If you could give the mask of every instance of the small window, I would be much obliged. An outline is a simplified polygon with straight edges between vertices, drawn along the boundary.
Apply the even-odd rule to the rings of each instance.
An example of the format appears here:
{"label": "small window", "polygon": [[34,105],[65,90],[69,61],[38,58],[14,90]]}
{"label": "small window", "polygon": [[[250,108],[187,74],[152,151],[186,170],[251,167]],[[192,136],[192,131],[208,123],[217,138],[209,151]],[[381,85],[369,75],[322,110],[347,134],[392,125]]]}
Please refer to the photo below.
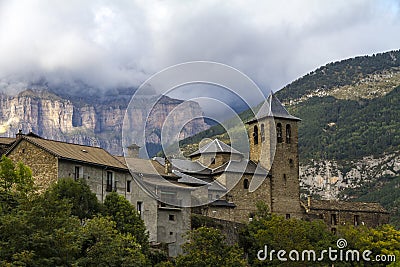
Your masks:
{"label": "small window", "polygon": [[288,124],[286,126],[286,143],[290,144],[291,142],[291,126],[292,125]]}
{"label": "small window", "polygon": [[331,225],[337,225],[337,218],[336,214],[331,214]]}
{"label": "small window", "polygon": [[259,136],[258,131],[258,126],[256,125],[254,126],[253,135],[253,141],[254,145],[257,145],[258,143],[258,134]]}
{"label": "small window", "polygon": [[283,180],[285,187],[287,183],[287,175],[285,174],[283,174]]}
{"label": "small window", "polygon": [[294,167],[294,163],[293,159],[289,159],[289,163],[290,167]]}
{"label": "small window", "polygon": [[138,200],[136,208],[139,215],[141,216],[142,214],[142,208],[143,202],[139,201]]}
{"label": "small window", "polygon": [[113,191],[113,172],[107,171],[106,189],[107,192],[109,192]]}
{"label": "small window", "polygon": [[290,214],[286,214],[286,219],[290,219]]}
{"label": "small window", "polygon": [[261,124],[261,142],[264,142],[265,140],[265,129],[264,124]]}
{"label": "small window", "polygon": [[215,160],[216,162],[215,158],[212,158],[211,160],[211,164],[215,164]]}
{"label": "small window", "polygon": [[360,216],[358,215],[354,215],[354,226],[359,226],[360,224]]}
{"label": "small window", "polygon": [[220,195],[218,193],[216,196],[216,199],[219,199],[220,197]]}
{"label": "small window", "polygon": [[171,221],[175,221],[175,215],[171,214],[169,214],[169,220]]}
{"label": "small window", "polygon": [[22,151],[22,153],[25,153],[25,148],[23,148]]}
{"label": "small window", "polygon": [[80,178],[82,178],[83,174],[83,173],[82,169],[83,170],[81,166],[75,166],[74,175],[74,179],[77,180]]}
{"label": "small window", "polygon": [[131,192],[131,180],[127,180],[126,189],[127,192]]}
{"label": "small window", "polygon": [[248,179],[244,179],[243,184],[244,189],[248,189],[249,187],[249,183]]}
{"label": "small window", "polygon": [[169,232],[170,235],[173,235],[173,232]]}
{"label": "small window", "polygon": [[282,143],[283,142],[282,131],[282,124],[280,123],[278,123],[276,129],[277,141],[278,143]]}
{"label": "small window", "polygon": [[212,194],[208,194],[208,200],[212,200]]}

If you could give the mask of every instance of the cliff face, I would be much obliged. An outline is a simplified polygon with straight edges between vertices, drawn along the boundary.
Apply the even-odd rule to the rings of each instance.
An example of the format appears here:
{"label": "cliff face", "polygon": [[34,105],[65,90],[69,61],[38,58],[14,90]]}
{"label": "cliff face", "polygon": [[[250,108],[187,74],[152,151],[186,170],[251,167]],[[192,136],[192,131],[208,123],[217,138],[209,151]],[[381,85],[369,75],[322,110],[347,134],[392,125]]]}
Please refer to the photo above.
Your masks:
{"label": "cliff face", "polygon": [[[37,91],[27,90],[15,96],[0,95],[0,135],[14,138],[19,129],[26,133],[31,131],[45,138],[82,144],[100,146],[114,154],[122,154],[121,133],[123,120],[126,109],[126,101],[112,101],[111,105],[108,98],[107,103],[87,101],[80,99],[79,103],[65,97],[60,97],[47,91]],[[146,142],[158,144],[160,140],[160,129],[168,113],[183,102],[166,97],[157,104],[147,121],[147,127],[153,130],[146,138]],[[185,112],[176,113],[170,118],[172,123],[177,123],[188,115],[195,116],[202,116],[202,110],[196,102],[189,102],[185,107]],[[190,122],[181,133],[181,137],[187,137],[204,130],[209,127],[202,118]],[[138,106],[131,111],[135,115],[131,117],[132,125],[139,125],[141,121],[147,120]]]}

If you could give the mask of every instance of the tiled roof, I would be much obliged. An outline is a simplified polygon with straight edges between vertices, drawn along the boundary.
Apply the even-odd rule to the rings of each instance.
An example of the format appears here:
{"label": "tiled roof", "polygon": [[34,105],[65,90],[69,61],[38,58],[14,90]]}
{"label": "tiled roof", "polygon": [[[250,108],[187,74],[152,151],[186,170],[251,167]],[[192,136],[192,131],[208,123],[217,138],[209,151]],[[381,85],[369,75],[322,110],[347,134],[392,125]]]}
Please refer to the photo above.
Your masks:
{"label": "tiled roof", "polygon": [[[312,210],[321,210],[344,211],[349,211],[372,212],[387,213],[387,212],[379,203],[357,202],[340,201],[332,200],[317,200],[311,199],[311,207],[306,206]],[[303,202],[304,206],[305,205],[307,204]]]}
{"label": "tiled roof", "polygon": [[190,155],[190,157],[192,157],[200,154],[213,153],[224,153],[237,154],[242,155],[242,153],[233,148],[228,145],[217,139],[214,139],[213,141],[199,148],[200,149]]}
{"label": "tiled roof", "polygon": [[4,137],[0,137],[0,144],[5,145],[9,145],[13,143],[16,139],[14,138]]}
{"label": "tiled roof", "polygon": [[126,166],[102,148],[69,143],[28,136],[22,136],[22,138],[18,140],[14,144],[7,152],[7,154],[11,152],[14,147],[21,141],[24,140],[37,146],[43,149],[53,155],[61,159],[71,160],[74,161],[91,164],[98,165],[127,170]]}
{"label": "tiled roof", "polygon": [[252,120],[248,122],[248,123],[267,117],[272,117],[288,119],[295,120],[300,120],[300,119],[296,117],[291,115],[282,104],[276,96],[275,96],[272,92],[266,101],[265,101],[256,115],[255,119]]}

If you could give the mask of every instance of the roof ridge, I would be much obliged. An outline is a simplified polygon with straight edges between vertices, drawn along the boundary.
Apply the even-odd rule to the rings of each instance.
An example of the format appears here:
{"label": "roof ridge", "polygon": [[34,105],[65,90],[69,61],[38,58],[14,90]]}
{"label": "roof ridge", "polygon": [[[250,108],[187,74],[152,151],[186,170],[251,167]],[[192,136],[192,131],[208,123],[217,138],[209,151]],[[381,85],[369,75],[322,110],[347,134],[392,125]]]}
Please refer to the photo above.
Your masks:
{"label": "roof ridge", "polygon": [[94,148],[99,149],[105,150],[103,148],[94,146],[79,144],[63,141],[50,139],[49,139],[41,137],[40,138],[38,137],[29,136],[23,135],[23,138],[30,138],[39,139],[51,142],[59,143],[63,143],[65,144],[78,146]]}

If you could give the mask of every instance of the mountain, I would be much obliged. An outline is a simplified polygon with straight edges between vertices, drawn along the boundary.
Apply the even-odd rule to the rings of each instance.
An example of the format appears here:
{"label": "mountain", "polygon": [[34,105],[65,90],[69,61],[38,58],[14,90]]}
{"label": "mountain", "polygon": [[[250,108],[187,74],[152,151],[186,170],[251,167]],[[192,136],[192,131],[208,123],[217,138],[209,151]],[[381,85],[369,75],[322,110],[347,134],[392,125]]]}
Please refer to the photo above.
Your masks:
{"label": "mountain", "polygon": [[[400,212],[397,207],[400,202],[399,190],[400,186],[400,50],[367,56],[362,56],[327,64],[287,85],[276,93],[291,114],[302,119],[299,127],[300,179],[302,196],[313,194],[315,198],[369,201],[379,201],[394,214],[394,221],[400,227]],[[202,133],[180,142],[187,154],[196,149],[196,145],[201,139],[218,137],[229,142],[229,138],[221,127],[217,125]],[[239,115],[244,122],[253,116],[252,111],[246,111]],[[376,196],[387,196],[382,201]]]}
{"label": "mountain", "polygon": [[[131,96],[128,92],[124,94],[92,95],[78,94],[70,95],[52,92],[48,87],[40,87],[23,91],[16,95],[0,94],[0,134],[4,136],[13,137],[20,129],[26,133],[31,131],[45,138],[88,145],[99,146],[114,154],[122,155],[121,131],[124,115]],[[160,129],[168,113],[184,101],[163,96],[157,103],[147,121],[147,126],[151,131],[146,140],[147,145],[153,153],[160,149]],[[203,113],[198,103],[188,100],[185,104],[185,114],[176,114],[171,118],[173,124],[182,120],[188,115],[195,117],[201,117]],[[180,136],[184,138],[205,130],[209,127],[202,119],[196,119],[187,124]],[[136,107],[131,111],[141,115],[134,116],[132,125],[136,125],[140,121],[146,120],[140,107]],[[146,100],[141,104],[146,105]],[[153,100],[148,99],[149,103]]]}

